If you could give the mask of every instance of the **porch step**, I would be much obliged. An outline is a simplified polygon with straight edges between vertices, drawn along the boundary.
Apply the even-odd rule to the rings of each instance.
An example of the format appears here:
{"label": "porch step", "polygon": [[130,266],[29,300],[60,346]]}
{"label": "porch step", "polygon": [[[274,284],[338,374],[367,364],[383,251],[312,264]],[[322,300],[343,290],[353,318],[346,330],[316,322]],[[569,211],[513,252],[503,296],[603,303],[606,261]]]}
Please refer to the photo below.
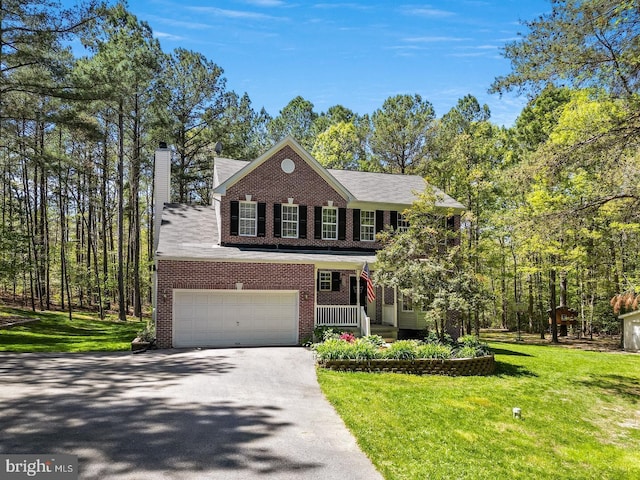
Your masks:
{"label": "porch step", "polygon": [[370,324],[370,330],[372,335],[379,335],[388,343],[396,341],[398,337],[398,328],[393,326],[380,324]]}

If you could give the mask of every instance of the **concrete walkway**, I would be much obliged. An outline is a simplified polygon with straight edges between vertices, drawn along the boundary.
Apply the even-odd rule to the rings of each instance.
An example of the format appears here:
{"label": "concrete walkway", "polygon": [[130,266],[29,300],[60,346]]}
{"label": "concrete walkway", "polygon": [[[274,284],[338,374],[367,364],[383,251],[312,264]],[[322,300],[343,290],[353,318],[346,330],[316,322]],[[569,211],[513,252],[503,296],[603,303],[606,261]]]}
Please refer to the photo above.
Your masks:
{"label": "concrete walkway", "polygon": [[79,456],[80,479],[94,480],[119,479],[324,479],[382,479],[380,475],[361,451],[339,417],[321,394],[316,379],[311,352],[301,348],[257,348],[253,349],[228,349],[155,351],[142,354],[0,354],[0,453],[65,453]]}

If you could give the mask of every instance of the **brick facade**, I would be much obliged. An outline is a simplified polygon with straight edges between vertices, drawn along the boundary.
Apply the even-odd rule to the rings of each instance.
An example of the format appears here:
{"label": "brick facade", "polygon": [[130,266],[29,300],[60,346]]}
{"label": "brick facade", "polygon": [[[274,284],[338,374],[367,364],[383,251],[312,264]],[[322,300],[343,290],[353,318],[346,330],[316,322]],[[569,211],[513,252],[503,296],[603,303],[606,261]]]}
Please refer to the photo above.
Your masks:
{"label": "brick facade", "polygon": [[[353,209],[346,209],[346,240],[326,240],[314,239],[314,206],[328,206],[328,202],[332,201],[335,208],[346,208],[346,200],[289,146],[285,146],[271,157],[228,189],[221,201],[221,244],[274,245],[303,247],[315,247],[349,249],[380,249],[380,242],[370,241],[353,241]],[[245,201],[246,195],[251,195],[251,201],[266,203],[265,237],[255,237],[231,235],[230,228],[230,201]],[[294,204],[307,206],[307,239],[274,237],[274,225],[273,204],[288,204],[288,198],[292,198]],[[290,175],[282,171],[281,162],[286,158],[293,160],[296,167]],[[391,216],[389,211],[385,211],[383,224],[389,225]]]}
{"label": "brick facade", "polygon": [[315,286],[313,265],[285,264],[237,263],[176,260],[159,260],[157,266],[156,336],[159,348],[171,348],[173,333],[173,289],[188,289],[217,290],[224,289],[235,290],[237,281],[243,283],[243,290],[299,290],[299,341],[301,342],[312,334],[314,326],[314,304]]}
{"label": "brick facade", "polygon": [[[347,207],[347,200],[289,145],[285,145],[226,190],[220,199],[220,245],[268,246],[352,250],[376,250],[382,247],[379,242],[354,240],[354,210]],[[318,291],[314,265],[302,264],[248,263],[196,260],[167,260],[160,258],[157,262],[156,334],[159,348],[171,348],[173,339],[173,289],[220,290],[236,290],[236,283],[243,283],[243,290],[299,290],[299,342],[303,341],[312,334],[314,326],[314,300],[319,305],[350,305],[350,277],[359,273],[354,270],[331,270],[340,274],[340,290]],[[264,236],[231,235],[231,202],[245,201],[248,194],[252,201],[264,205]],[[275,217],[274,204],[286,205],[291,197],[294,205],[307,206],[306,226],[306,238],[283,238],[274,233]],[[329,202],[336,208],[345,210],[345,240],[324,240],[315,238],[315,207],[328,206]],[[375,312],[368,312],[379,324],[382,318],[383,289],[377,286]],[[392,211],[380,212],[376,211],[376,230],[381,230],[380,219],[384,225],[391,225]],[[285,158],[294,161],[295,169],[287,174],[280,165]],[[385,305],[393,304],[393,290],[384,289]],[[460,229],[460,218],[457,214],[454,219],[455,228]]]}

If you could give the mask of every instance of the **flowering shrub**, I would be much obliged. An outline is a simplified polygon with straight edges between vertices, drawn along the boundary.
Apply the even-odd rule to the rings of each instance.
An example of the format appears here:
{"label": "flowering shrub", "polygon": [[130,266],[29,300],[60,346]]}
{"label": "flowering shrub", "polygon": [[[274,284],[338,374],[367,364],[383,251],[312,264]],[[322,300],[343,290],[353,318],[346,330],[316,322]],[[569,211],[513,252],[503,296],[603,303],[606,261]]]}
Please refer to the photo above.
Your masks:
{"label": "flowering shrub", "polygon": [[355,342],[356,338],[351,332],[343,332],[339,337],[339,339],[345,341],[349,343],[351,343]]}
{"label": "flowering shrub", "polygon": [[339,336],[333,336],[324,342],[313,346],[318,361],[352,359],[357,360],[380,359],[393,359],[402,360],[427,359],[474,358],[490,354],[488,347],[473,336],[461,337],[458,344],[452,345],[438,342],[434,343],[423,342],[416,340],[400,340],[390,344],[387,348],[383,348],[384,343],[382,337],[374,336],[356,338],[352,333],[344,332]]}

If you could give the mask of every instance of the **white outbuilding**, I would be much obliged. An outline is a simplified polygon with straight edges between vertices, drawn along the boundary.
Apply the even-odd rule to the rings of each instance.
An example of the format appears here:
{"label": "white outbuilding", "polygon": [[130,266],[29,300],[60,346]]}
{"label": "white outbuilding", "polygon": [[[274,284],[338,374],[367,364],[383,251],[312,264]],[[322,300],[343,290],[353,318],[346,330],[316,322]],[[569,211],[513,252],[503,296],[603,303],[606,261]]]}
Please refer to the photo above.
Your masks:
{"label": "white outbuilding", "polygon": [[623,321],[624,339],[623,345],[625,350],[631,352],[640,352],[640,310],[636,310],[619,316],[618,318]]}

